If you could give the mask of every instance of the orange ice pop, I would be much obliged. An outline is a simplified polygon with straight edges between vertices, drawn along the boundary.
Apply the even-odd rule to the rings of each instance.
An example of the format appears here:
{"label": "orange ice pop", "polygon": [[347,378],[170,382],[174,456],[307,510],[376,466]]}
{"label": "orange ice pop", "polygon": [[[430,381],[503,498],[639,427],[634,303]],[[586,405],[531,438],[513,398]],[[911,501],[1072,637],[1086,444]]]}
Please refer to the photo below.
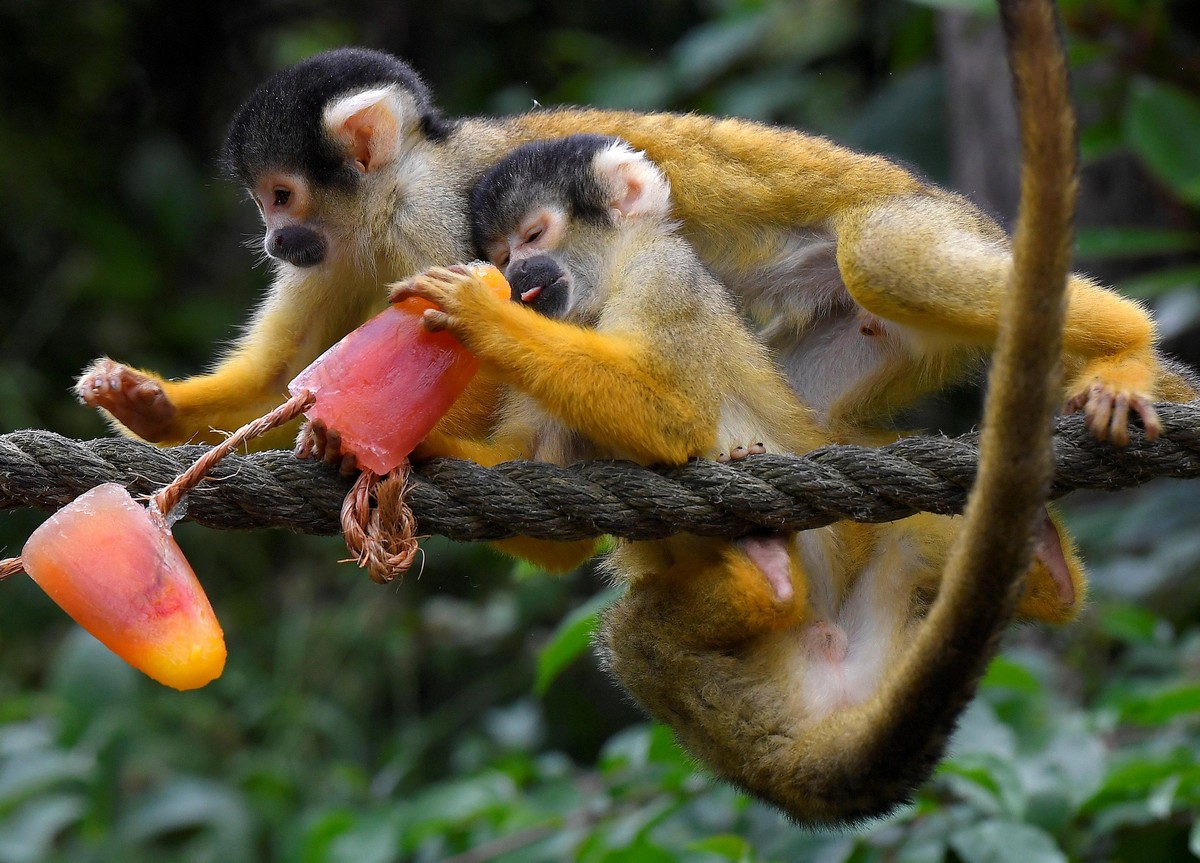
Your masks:
{"label": "orange ice pop", "polygon": [[[288,385],[293,395],[309,389],[316,397],[316,403],[305,412],[310,420],[318,420],[340,434],[342,451],[355,454],[358,465],[384,476],[400,464],[446,412],[477,372],[479,361],[448,333],[426,331],[420,316],[433,305],[415,296],[391,306],[333,345]],[[472,272],[505,302],[511,298],[511,289],[499,270],[488,264],[472,265]]]}
{"label": "orange ice pop", "polygon": [[180,690],[200,688],[221,674],[227,657],[223,635],[207,597],[165,523],[133,500],[123,486],[110,482],[90,490],[48,519],[30,536],[21,554],[25,570],[71,617],[116,654],[157,681]]}

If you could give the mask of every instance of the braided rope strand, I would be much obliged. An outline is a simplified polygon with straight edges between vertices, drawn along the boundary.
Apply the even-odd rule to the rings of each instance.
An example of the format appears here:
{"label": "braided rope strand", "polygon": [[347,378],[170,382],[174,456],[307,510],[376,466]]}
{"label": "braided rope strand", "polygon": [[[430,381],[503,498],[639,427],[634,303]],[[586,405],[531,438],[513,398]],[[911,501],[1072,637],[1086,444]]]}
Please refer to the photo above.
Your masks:
{"label": "braided rope strand", "polygon": [[[470,462],[440,459],[413,466],[406,500],[418,519],[418,532],[477,542],[520,535],[567,541],[606,533],[636,539],[660,538],[678,532],[733,537],[764,529],[803,530],[845,519],[879,523],[921,512],[959,513],[974,475],[978,452],[975,435],[959,437],[912,437],[879,448],[828,446],[799,457],[760,454],[729,465],[697,460],[680,467],[647,470],[630,463],[601,461],[562,467],[536,462],[512,462],[487,469]],[[53,511],[103,481],[123,482],[134,495],[149,495],[169,482],[209,449],[198,445],[161,449],[124,439],[71,440],[47,431],[27,430],[0,435],[0,510],[27,506]],[[285,528],[299,533],[332,534],[340,532],[340,510],[352,481],[320,462],[295,459],[290,452],[272,451],[224,458],[204,483],[189,494],[188,519],[219,529]],[[1157,477],[1200,478],[1200,406],[1161,403],[1157,408],[1166,430],[1160,439],[1150,443],[1134,428],[1130,445],[1122,450],[1090,438],[1079,416],[1058,419],[1055,441],[1056,469],[1053,497],[1078,489],[1115,490],[1139,485]]]}

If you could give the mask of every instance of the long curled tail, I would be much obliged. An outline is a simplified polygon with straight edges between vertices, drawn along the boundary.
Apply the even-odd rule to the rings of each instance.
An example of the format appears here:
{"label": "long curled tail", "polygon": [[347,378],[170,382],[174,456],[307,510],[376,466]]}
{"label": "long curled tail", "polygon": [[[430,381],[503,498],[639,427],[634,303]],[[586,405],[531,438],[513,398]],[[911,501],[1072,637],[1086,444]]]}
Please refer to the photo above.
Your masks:
{"label": "long curled tail", "polygon": [[793,775],[792,783],[805,788],[807,804],[795,797],[789,809],[800,818],[841,821],[881,814],[907,799],[936,765],[964,707],[968,704],[1014,610],[1020,578],[1032,560],[1034,529],[1047,494],[1052,466],[1051,430],[1058,391],[1060,345],[1072,240],[1072,224],[1077,183],[1075,121],[1069,98],[1068,72],[1054,5],[1050,0],[1000,0],[1021,129],[1023,161],[1019,219],[1013,247],[1013,261],[984,414],[980,466],[961,532],[947,562],[940,591],[912,646],[881,694],[859,710],[819,727],[795,748],[807,750],[796,766],[822,764],[822,775]]}

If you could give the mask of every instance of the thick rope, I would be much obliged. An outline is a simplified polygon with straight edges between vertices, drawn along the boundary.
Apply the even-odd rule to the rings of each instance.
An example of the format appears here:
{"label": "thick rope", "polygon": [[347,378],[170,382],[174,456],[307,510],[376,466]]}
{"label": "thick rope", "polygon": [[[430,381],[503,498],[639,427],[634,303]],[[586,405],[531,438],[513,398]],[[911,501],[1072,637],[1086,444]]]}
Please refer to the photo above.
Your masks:
{"label": "thick rope", "polygon": [[[564,468],[537,462],[512,462],[488,469],[469,462],[441,459],[413,466],[407,497],[421,534],[436,534],[459,540],[494,540],[519,535],[565,540],[608,534],[638,539],[659,538],[680,532],[729,537],[757,531],[810,529],[845,519],[869,522],[891,521],[920,511],[959,513],[975,471],[978,449],[974,434],[959,438],[911,437],[882,447],[828,446],[799,457],[756,455],[730,465],[698,460],[681,467],[647,470],[625,462],[587,462]],[[29,430],[0,435],[0,510],[26,506],[53,511],[101,482],[125,483],[133,494],[149,495],[172,480],[208,449],[194,445],[163,450],[117,437],[79,442],[46,431]],[[340,511],[352,481],[322,463],[294,458],[290,452],[274,451],[225,458],[203,484],[189,494],[188,519],[220,529],[286,528],[299,533],[332,534],[340,531]],[[1059,419],[1055,439],[1056,477],[1052,495],[1057,498],[1074,489],[1115,490],[1139,485],[1157,477],[1200,478],[1200,406],[1161,404],[1157,408],[1166,429],[1161,439],[1148,443],[1138,429],[1131,429],[1131,444],[1122,450],[1090,438],[1079,416]]]}

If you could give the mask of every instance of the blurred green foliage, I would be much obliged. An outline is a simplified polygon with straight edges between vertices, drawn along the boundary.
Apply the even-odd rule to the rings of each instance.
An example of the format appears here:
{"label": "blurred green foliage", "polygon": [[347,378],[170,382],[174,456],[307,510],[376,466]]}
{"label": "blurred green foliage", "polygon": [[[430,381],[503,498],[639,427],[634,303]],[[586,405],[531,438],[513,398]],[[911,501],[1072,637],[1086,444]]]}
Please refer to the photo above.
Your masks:
{"label": "blurred green foliage", "polygon": [[[224,622],[231,655],[225,676],[203,691],[181,694],[154,685],[78,631],[24,578],[0,585],[0,863],[120,861],[585,861],[896,861],[1176,861],[1200,857],[1200,497],[1194,484],[1163,482],[1120,497],[1079,496],[1066,507],[1094,576],[1093,602],[1081,622],[1062,631],[1020,630],[991,670],[946,762],[913,804],[889,820],[842,833],[804,831],[696,771],[662,727],[649,725],[597,669],[586,647],[596,608],[610,597],[592,568],[554,579],[476,548],[428,541],[422,574],[379,589],[343,564],[336,539],[212,533],[188,524],[176,530]],[[595,4],[500,0],[486,5],[246,0],[188,4],[0,0],[0,258],[5,262],[0,321],[0,428],[43,427],[79,437],[104,433],[102,424],[67,396],[72,375],[101,352],[176,375],[196,372],[233,333],[265,284],[253,208],[216,175],[214,158],[226,121],[242,97],[272,68],[343,42],[376,45],[412,59],[451,113],[510,111],[563,101],[732,113],[792,124],[905,159],[936,180],[949,177],[944,76],[937,61],[936,17],[951,8],[990,14],[990,0],[675,0]],[[1143,199],[1129,199],[1129,219],[1081,233],[1080,257],[1154,305],[1170,345],[1196,361],[1200,298],[1200,8],[1188,0],[1063,0],[1089,165],[1129,159],[1148,177],[1161,220],[1142,223]],[[41,516],[22,510],[0,520],[0,543],[15,551]]]}

